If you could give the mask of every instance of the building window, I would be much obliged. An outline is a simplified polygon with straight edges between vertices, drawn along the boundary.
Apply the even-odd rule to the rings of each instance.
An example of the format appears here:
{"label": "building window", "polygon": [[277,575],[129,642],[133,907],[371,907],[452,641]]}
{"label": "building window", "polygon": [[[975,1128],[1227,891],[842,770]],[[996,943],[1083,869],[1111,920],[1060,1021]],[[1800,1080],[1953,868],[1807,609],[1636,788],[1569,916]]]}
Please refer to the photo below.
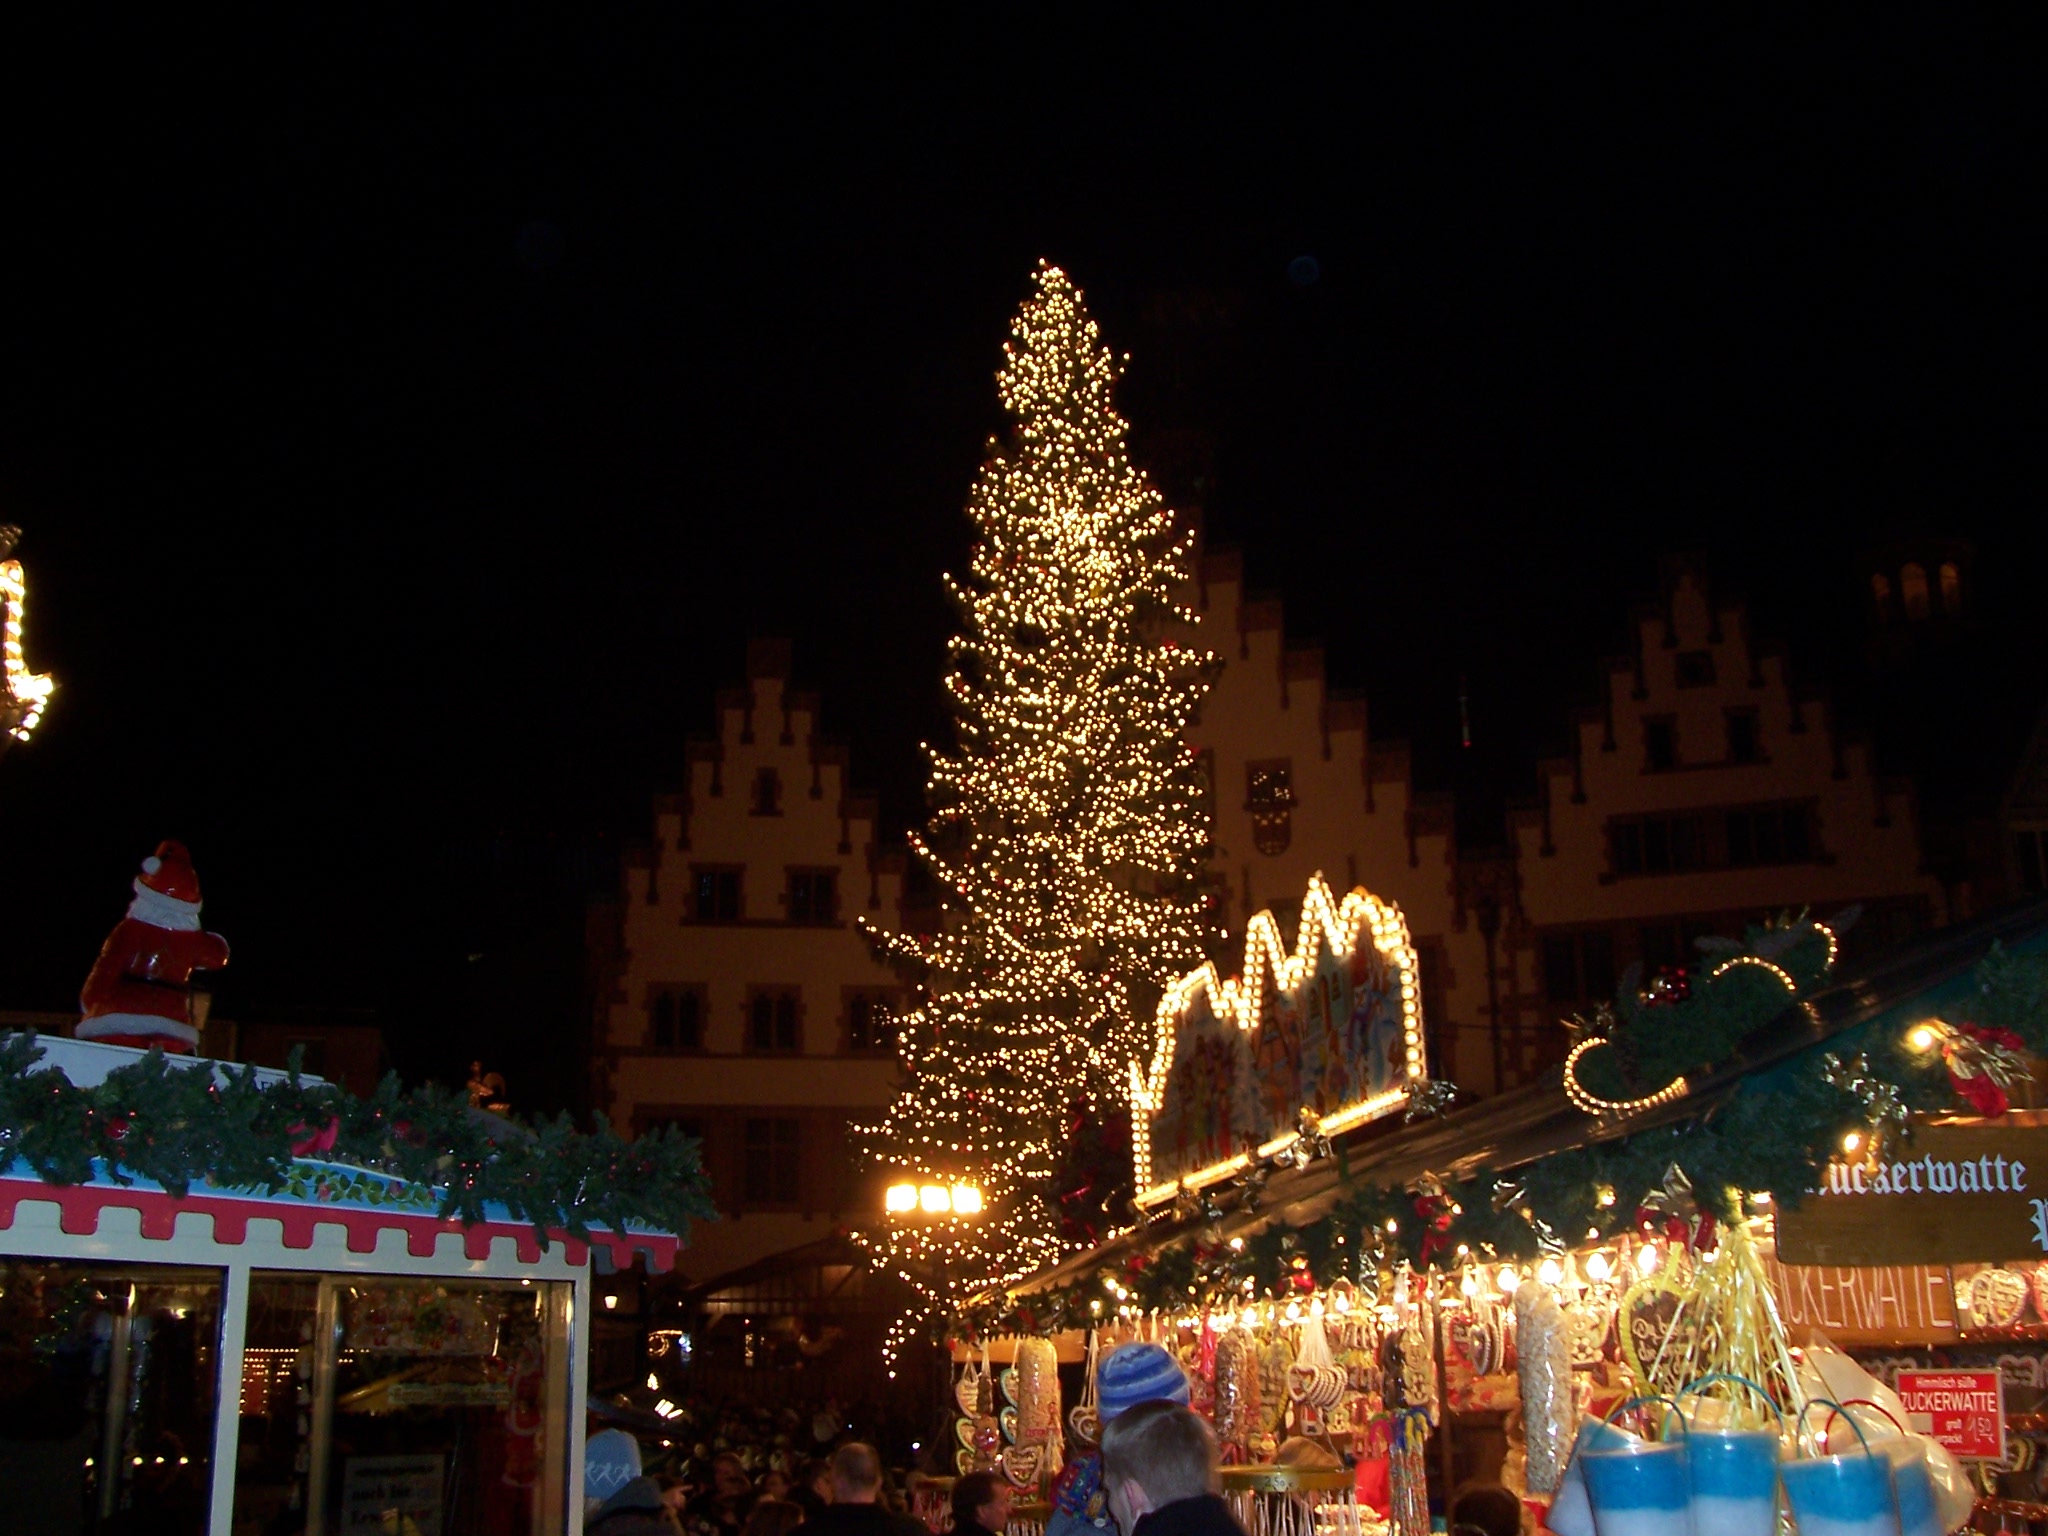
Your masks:
{"label": "building window", "polygon": [[1677,764],[1676,728],[1674,720],[1664,718],[1644,721],[1645,760],[1647,769],[1654,771],[1674,769]]}
{"label": "building window", "polygon": [[749,1047],[756,1054],[793,1054],[801,1049],[798,993],[796,989],[755,989],[748,1002]]}
{"label": "building window", "polygon": [[1604,930],[1591,930],[1575,933],[1552,933],[1543,938],[1543,982],[1547,1000],[1556,1005],[1612,999],[1616,990],[1615,952],[1612,935]]}
{"label": "building window", "polygon": [[857,1053],[892,1053],[896,1043],[896,1031],[893,1013],[893,999],[887,991],[855,990],[847,994],[847,1050]]}
{"label": "building window", "polygon": [[1873,598],[1880,622],[1890,623],[1895,617],[1894,598],[1892,583],[1885,573],[1874,573],[1871,578]]}
{"label": "building window", "polygon": [[1917,563],[1907,563],[1900,572],[1900,584],[1904,608],[1908,618],[1915,621],[1924,620],[1929,616],[1930,604],[1929,587],[1925,569]]}
{"label": "building window", "polygon": [[659,986],[650,989],[648,1003],[650,1044],[655,1050],[693,1052],[702,1050],[702,1025],[705,1009],[702,989],[694,986]]}
{"label": "building window", "polygon": [[1676,659],[1676,683],[1681,688],[1711,687],[1715,681],[1715,669],[1713,657],[1710,651],[1702,650],[1680,652]]}
{"label": "building window", "polygon": [[2039,894],[2048,889],[2048,845],[2048,832],[2034,828],[2018,829],[2014,835],[2015,859],[2020,890],[2026,894]]}
{"label": "building window", "polygon": [[1693,811],[1613,820],[1608,829],[1612,873],[1616,876],[1660,875],[1813,861],[1819,851],[1810,801],[1741,807],[1723,811]]}
{"label": "building window", "polygon": [[696,922],[738,922],[740,915],[740,893],[741,871],[736,868],[713,868],[699,867],[694,870],[695,897],[694,915]]}
{"label": "building window", "polygon": [[1958,566],[1951,562],[1945,562],[1939,567],[1938,576],[1940,600],[1943,610],[1951,615],[1960,613],[1962,604]]}
{"label": "building window", "polygon": [[1725,826],[1727,865],[1734,867],[1803,862],[1811,858],[1812,846],[1808,809],[1804,804],[1740,809],[1727,813]]}
{"label": "building window", "polygon": [[1285,851],[1291,842],[1291,810],[1295,800],[1291,787],[1291,761],[1286,759],[1247,763],[1247,791],[1246,808],[1252,819],[1254,845],[1261,854],[1276,855]]}
{"label": "building window", "polygon": [[745,1121],[743,1198],[748,1206],[794,1206],[800,1198],[800,1165],[801,1147],[800,1122],[793,1118],[750,1118]]}
{"label": "building window", "polygon": [[1660,971],[1695,967],[1699,959],[1697,940],[1717,932],[1715,924],[1698,920],[1682,920],[1643,926],[1639,931],[1640,959],[1646,981]]}
{"label": "building window", "polygon": [[836,918],[836,871],[829,869],[793,869],[788,871],[786,896],[787,920],[794,924],[822,925],[832,923]]}
{"label": "building window", "polygon": [[1735,764],[1755,764],[1762,760],[1758,729],[1758,716],[1752,710],[1733,710],[1725,714],[1729,762]]}
{"label": "building window", "polygon": [[765,816],[780,815],[782,786],[777,771],[769,766],[757,769],[753,782],[751,800],[751,814]]}

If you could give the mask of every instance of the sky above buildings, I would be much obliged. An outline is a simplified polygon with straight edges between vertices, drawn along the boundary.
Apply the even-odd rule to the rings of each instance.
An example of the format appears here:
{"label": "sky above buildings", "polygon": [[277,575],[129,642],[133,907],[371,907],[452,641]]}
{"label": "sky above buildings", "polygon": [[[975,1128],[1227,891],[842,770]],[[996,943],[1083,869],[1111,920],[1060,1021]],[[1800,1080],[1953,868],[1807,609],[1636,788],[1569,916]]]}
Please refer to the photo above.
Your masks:
{"label": "sky above buildings", "polygon": [[[1565,32],[1526,21],[1417,34],[1330,16],[1129,20],[1082,10],[945,18],[777,13],[753,24],[340,13],[199,27],[177,15],[16,39],[9,53],[0,519],[25,526],[33,662],[61,684],[38,740],[0,760],[0,1006],[63,1007],[158,837],[188,841],[235,953],[221,1007],[358,1003],[405,1022],[413,1069],[460,1071],[533,982],[494,958],[541,944],[679,766],[753,634],[783,634],[896,827],[915,814],[947,623],[937,576],[965,553],[964,496],[997,413],[992,377],[1008,320],[1040,255],[1072,271],[1130,370],[1123,398],[1141,453],[1329,655],[1333,680],[1369,691],[1377,731],[1414,738],[1425,774],[1502,786],[1582,697],[1667,553],[1698,550],[1817,679],[1850,666],[1860,641],[1856,552],[1901,531],[1976,538],[1992,610],[2020,620],[2039,571],[2039,126],[2033,42],[1962,17],[1743,29],[1700,15]],[[1479,759],[1454,749],[1460,680],[1470,695]],[[547,987],[572,989],[577,955],[556,945]]]}

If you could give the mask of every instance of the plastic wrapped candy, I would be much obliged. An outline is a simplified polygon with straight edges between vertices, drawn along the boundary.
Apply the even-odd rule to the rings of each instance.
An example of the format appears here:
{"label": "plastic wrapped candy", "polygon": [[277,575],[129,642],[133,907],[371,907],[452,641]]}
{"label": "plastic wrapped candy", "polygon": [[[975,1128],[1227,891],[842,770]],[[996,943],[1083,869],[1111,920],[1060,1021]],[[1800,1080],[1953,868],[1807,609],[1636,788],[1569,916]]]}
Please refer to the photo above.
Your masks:
{"label": "plastic wrapped candy", "polygon": [[1575,1427],[1568,1324],[1553,1287],[1534,1277],[1523,1281],[1515,1293],[1519,1387],[1524,1420],[1527,1490],[1544,1495],[1557,1488],[1569,1456]]}
{"label": "plastic wrapped candy", "polygon": [[1260,1427],[1260,1388],[1255,1339],[1245,1330],[1231,1329],[1218,1338],[1214,1359],[1214,1420],[1218,1435],[1226,1448],[1235,1448],[1241,1455],[1256,1438]]}

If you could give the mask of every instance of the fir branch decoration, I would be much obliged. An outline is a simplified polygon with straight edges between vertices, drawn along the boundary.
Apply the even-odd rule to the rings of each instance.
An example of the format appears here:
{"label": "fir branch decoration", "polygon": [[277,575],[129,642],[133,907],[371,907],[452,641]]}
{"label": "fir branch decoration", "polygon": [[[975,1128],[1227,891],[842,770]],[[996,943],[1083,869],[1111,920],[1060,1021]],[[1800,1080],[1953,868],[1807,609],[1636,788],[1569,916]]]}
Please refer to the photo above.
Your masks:
{"label": "fir branch decoration", "polygon": [[[407,1091],[388,1075],[368,1100],[334,1085],[309,1083],[299,1076],[297,1052],[285,1076],[265,1087],[254,1067],[171,1066],[159,1049],[111,1073],[95,1088],[78,1088],[57,1070],[37,1066],[45,1053],[31,1033],[0,1040],[0,1165],[18,1159],[52,1185],[83,1185],[99,1166],[118,1184],[145,1177],[181,1199],[201,1180],[216,1189],[302,1195],[318,1190],[431,1209],[442,1219],[476,1225],[493,1202],[533,1225],[545,1245],[551,1229],[588,1241],[593,1224],[618,1232],[634,1227],[686,1235],[691,1221],[715,1215],[697,1141],[667,1126],[627,1142],[599,1115],[591,1132],[578,1131],[566,1113],[532,1126],[472,1109],[464,1094],[428,1087]],[[355,1181],[330,1163],[384,1176]]]}
{"label": "fir branch decoration", "polygon": [[[1846,1130],[1870,1131],[1877,1101],[1919,1114],[1957,1109],[1957,1091],[1937,1052],[1911,1049],[1909,1029],[1896,1039],[1868,1038],[1855,1045],[1863,1059],[1852,1074],[1829,1068],[1836,1051],[1817,1047],[1742,1080],[1725,1100],[1688,1120],[1553,1154],[1510,1173],[1486,1172],[1437,1193],[1344,1180],[1345,1192],[1330,1215],[1292,1230],[1272,1225],[1231,1249],[1211,1230],[1188,1247],[1125,1266],[1127,1305],[1141,1311],[1227,1307],[1298,1291],[1303,1272],[1323,1287],[1345,1278],[1370,1292],[1384,1267],[1402,1261],[1424,1269],[1456,1266],[1461,1246],[1478,1261],[1527,1260],[1556,1247],[1609,1239],[1632,1229],[1677,1173],[1690,1186],[1700,1213],[1725,1219],[1750,1192],[1771,1190],[1780,1206],[1795,1206],[1818,1188]],[[1736,966],[1697,985],[1687,1003],[1658,1006],[1639,1035],[1648,1087],[1658,1071],[1684,1072],[1727,1057],[1740,1038],[1777,1015],[1791,998],[1782,982],[1754,966]],[[2011,955],[1995,945],[1978,967],[1970,1017],[1949,1022],[2011,1031],[2038,1055],[2048,1050],[2048,955]],[[1092,1276],[1067,1286],[964,1311],[954,1325],[968,1336],[1086,1326],[1101,1319],[1103,1292]],[[1826,936],[1807,930],[1818,947],[1780,927],[1771,958],[1810,989],[1826,975]]]}

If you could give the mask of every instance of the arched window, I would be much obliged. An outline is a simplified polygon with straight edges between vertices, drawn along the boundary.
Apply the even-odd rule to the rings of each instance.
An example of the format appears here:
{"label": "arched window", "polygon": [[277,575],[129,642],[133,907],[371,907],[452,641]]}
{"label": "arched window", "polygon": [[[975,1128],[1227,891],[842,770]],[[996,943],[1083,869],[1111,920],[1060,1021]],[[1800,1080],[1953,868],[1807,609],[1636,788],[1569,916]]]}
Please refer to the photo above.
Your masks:
{"label": "arched window", "polygon": [[1873,596],[1880,620],[1887,623],[1893,620],[1895,616],[1892,585],[1887,575],[1880,572],[1872,574],[1871,581]]}
{"label": "arched window", "polygon": [[1938,576],[1940,598],[1943,611],[1950,614],[1958,614],[1961,608],[1960,574],[1957,566],[1952,562],[1945,562],[1939,567]]}
{"label": "arched window", "polygon": [[1919,621],[1928,618],[1930,605],[1929,586],[1924,568],[1917,563],[1907,563],[1900,573],[1900,583],[1903,605],[1909,620]]}

